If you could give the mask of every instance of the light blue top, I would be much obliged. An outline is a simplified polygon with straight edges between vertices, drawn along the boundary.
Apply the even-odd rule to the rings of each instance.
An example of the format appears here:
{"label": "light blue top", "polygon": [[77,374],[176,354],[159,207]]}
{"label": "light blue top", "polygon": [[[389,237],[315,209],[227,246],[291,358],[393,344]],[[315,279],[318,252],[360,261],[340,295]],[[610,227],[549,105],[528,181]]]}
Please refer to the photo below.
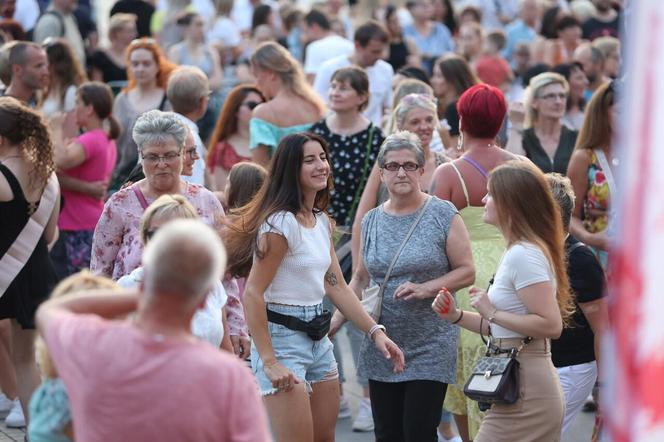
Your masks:
{"label": "light blue top", "polygon": [[250,121],[250,149],[254,149],[260,145],[264,145],[270,147],[270,154],[271,154],[284,136],[298,132],[308,131],[314,123],[303,124],[286,127],[280,127],[261,119],[253,117]]}
{"label": "light blue top", "polygon": [[30,420],[28,430],[28,437],[31,442],[72,442],[64,433],[64,429],[71,421],[71,414],[68,396],[63,383],[59,378],[53,379],[47,378],[35,391],[32,396],[29,406]]}
{"label": "light blue top", "polygon": [[520,42],[533,43],[537,35],[535,30],[524,23],[520,18],[508,25],[505,31],[507,40],[506,45],[502,53],[503,57],[510,62],[513,67],[513,54],[516,47]]}

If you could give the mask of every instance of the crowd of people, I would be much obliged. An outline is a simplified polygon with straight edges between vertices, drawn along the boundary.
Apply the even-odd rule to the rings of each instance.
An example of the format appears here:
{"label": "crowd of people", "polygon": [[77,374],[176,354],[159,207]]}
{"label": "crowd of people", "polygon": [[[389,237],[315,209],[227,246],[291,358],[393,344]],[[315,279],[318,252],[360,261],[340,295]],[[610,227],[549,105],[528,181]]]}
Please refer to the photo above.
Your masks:
{"label": "crowd of people", "polygon": [[[114,440],[333,441],[338,419],[352,418],[353,431],[373,432],[379,442],[557,441],[565,437],[579,411],[598,406],[600,344],[609,317],[604,296],[618,162],[613,142],[621,98],[621,39],[626,5],[618,0],[349,0],[117,0],[103,21],[108,34],[100,37],[89,0],[0,0],[0,414],[8,427],[27,428],[26,441]],[[490,353],[519,361],[516,402],[470,400],[466,383],[477,374],[478,361]],[[345,381],[351,366],[363,393],[353,417]],[[603,423],[598,410],[592,438],[598,438]]]}

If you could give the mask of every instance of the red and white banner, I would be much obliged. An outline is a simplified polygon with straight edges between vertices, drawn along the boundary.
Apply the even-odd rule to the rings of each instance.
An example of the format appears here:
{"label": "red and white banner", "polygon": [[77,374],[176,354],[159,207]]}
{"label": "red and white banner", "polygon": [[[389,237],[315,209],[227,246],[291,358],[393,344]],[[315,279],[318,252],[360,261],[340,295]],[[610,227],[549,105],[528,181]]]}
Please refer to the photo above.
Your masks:
{"label": "red and white banner", "polygon": [[639,0],[629,2],[625,26],[625,84],[619,102],[620,125],[617,145],[621,159],[618,178],[619,198],[614,198],[617,214],[610,257],[610,272],[609,289],[611,328],[603,352],[602,368],[605,384],[602,407],[605,424],[602,440],[618,442],[664,442],[664,0]]}

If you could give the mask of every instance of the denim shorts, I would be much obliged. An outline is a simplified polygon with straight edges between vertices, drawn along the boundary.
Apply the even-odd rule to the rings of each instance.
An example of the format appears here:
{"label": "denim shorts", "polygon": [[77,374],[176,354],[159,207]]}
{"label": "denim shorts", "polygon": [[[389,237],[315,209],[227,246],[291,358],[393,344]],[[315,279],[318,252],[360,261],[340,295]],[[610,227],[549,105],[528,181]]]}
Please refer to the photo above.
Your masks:
{"label": "denim shorts", "polygon": [[[327,336],[318,341],[312,340],[305,332],[295,331],[276,323],[268,322],[268,329],[276,359],[283,365],[292,372],[299,382],[305,383],[306,392],[311,392],[311,384],[323,381],[338,379],[337,364],[333,354],[333,345]],[[309,321],[323,312],[323,303],[313,306],[297,306],[267,303],[268,309],[282,314],[296,317],[304,321]],[[263,363],[254,344],[252,342],[251,365],[263,396],[277,393],[279,389],[273,388],[263,369]]]}

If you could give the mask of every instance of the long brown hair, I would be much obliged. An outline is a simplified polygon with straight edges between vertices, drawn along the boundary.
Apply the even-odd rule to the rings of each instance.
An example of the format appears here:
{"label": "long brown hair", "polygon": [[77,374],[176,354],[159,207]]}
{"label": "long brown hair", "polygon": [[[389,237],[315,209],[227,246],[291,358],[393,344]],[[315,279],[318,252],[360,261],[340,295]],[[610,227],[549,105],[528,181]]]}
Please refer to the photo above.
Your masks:
{"label": "long brown hair", "polygon": [[307,101],[316,107],[321,114],[325,109],[325,104],[307,81],[303,71],[300,65],[287,50],[277,43],[273,42],[264,42],[255,49],[251,56],[250,60],[252,65],[260,69],[274,72],[279,78],[281,82],[289,91]]}
{"label": "long brown hair", "polygon": [[613,105],[615,101],[614,81],[602,85],[596,90],[586,108],[584,121],[576,141],[575,149],[592,149],[610,145],[613,133],[610,109]]}
{"label": "long brown hair", "polygon": [[19,146],[24,156],[33,166],[30,171],[30,185],[36,188],[43,188],[51,175],[55,170],[54,150],[48,129],[40,114],[29,108],[14,98],[6,96],[0,98],[0,135],[13,144]]}
{"label": "long brown hair", "polygon": [[144,37],[133,41],[132,41],[126,50],[127,76],[128,82],[126,90],[130,90],[136,87],[136,82],[131,73],[130,64],[130,57],[132,52],[137,49],[144,49],[152,53],[154,60],[158,67],[157,79],[156,83],[159,88],[165,89],[167,85],[168,79],[171,73],[177,66],[177,65],[168,60],[155,40],[151,38]]}
{"label": "long brown hair", "polygon": [[69,86],[78,86],[87,80],[85,72],[73,50],[67,41],[62,38],[50,38],[42,45],[47,55],[49,67],[50,79],[49,84],[43,96],[48,97],[52,90],[57,87],[60,88],[60,106],[63,107],[66,93]]}
{"label": "long brown hair", "polygon": [[[268,251],[258,247],[259,229],[271,215],[281,211],[289,212],[296,216],[302,208],[303,198],[299,180],[304,154],[304,145],[309,141],[319,142],[329,159],[329,150],[325,140],[314,134],[301,132],[285,136],[276,148],[267,177],[255,197],[247,204],[233,211],[233,216],[226,220],[227,228],[224,235],[224,242],[227,248],[229,265],[227,271],[234,277],[244,277],[248,275],[253,263],[254,254],[261,259]],[[324,213],[328,204],[333,183],[330,173],[327,187],[316,194],[314,205],[314,213]]]}
{"label": "long brown hair", "polygon": [[248,162],[242,162],[234,165],[231,169],[228,176],[229,186],[229,191],[227,197],[227,206],[232,215],[237,209],[246,205],[253,199],[260,189],[265,181],[268,172],[259,164]]}
{"label": "long brown hair", "polygon": [[481,82],[473,72],[468,63],[462,56],[450,53],[439,58],[436,62],[437,67],[439,68],[446,82],[450,84],[454,90],[457,98],[461,96],[466,90],[475,85]]}
{"label": "long brown hair", "polygon": [[254,93],[260,96],[263,101],[265,101],[265,97],[255,85],[238,85],[231,90],[225,100],[216,123],[214,130],[209,142],[207,163],[209,164],[210,158],[214,153],[214,147],[218,142],[226,140],[238,131],[238,121],[237,114],[240,107],[245,99],[250,93]]}
{"label": "long brown hair", "polygon": [[116,118],[112,115],[113,103],[113,94],[109,86],[104,83],[98,82],[86,82],[79,86],[77,93],[81,100],[86,105],[92,105],[94,111],[98,118],[103,121],[108,121],[109,127],[107,134],[109,139],[114,140],[118,138],[122,130],[120,125]]}
{"label": "long brown hair", "polygon": [[568,279],[564,246],[565,234],[563,229],[559,206],[554,199],[544,174],[529,161],[509,161],[497,167],[491,172],[489,180],[489,192],[495,203],[499,224],[508,237],[510,245],[520,241],[526,241],[537,245],[543,252],[547,258],[555,275],[556,283],[556,298],[560,313],[564,324],[575,309]]}

